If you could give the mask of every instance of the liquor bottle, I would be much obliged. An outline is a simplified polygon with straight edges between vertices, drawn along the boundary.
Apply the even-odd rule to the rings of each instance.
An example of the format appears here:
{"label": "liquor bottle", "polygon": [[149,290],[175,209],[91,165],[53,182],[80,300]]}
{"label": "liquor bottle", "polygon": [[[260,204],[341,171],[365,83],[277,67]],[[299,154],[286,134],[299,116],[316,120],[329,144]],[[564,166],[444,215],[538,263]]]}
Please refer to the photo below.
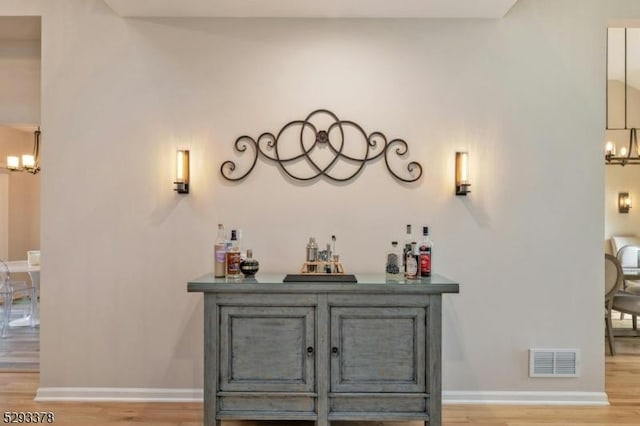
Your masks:
{"label": "liquor bottle", "polygon": [[403,253],[402,260],[404,273],[406,274],[407,270],[406,265],[406,261],[407,251],[408,253],[411,249],[412,235],[412,228],[410,224],[406,224],[406,234],[404,243],[403,248]]}
{"label": "liquor bottle", "polygon": [[397,241],[392,241],[392,245],[391,250],[387,251],[386,262],[386,266],[385,271],[387,280],[397,280],[402,277],[400,266],[401,257]]}
{"label": "liquor bottle", "polygon": [[214,264],[214,277],[221,278],[226,276],[226,262],[227,242],[226,235],[223,224],[218,224],[218,233],[214,248],[215,263]]}
{"label": "liquor bottle", "polygon": [[412,241],[411,245],[411,249],[406,253],[405,258],[406,269],[405,278],[408,279],[419,279],[419,267],[417,251],[417,243]]}
{"label": "liquor bottle", "polygon": [[[230,234],[237,231],[233,230],[230,230],[227,238],[226,239],[226,252],[228,252],[231,250],[232,244],[231,240],[230,239]],[[237,238],[237,233],[236,235],[236,240]],[[225,235],[227,235],[226,233]]]}
{"label": "liquor bottle", "polygon": [[232,230],[230,242],[231,242],[231,247],[226,254],[226,273],[228,279],[238,279],[242,277],[240,268],[241,258],[241,253],[239,243],[237,237],[236,230]]}
{"label": "liquor bottle", "polygon": [[240,265],[241,272],[243,273],[245,277],[252,278],[256,274],[259,269],[259,261],[253,258],[253,253],[251,249],[247,249],[246,254],[246,259],[243,260]]}
{"label": "liquor bottle", "polygon": [[427,226],[423,226],[423,238],[419,246],[420,268],[420,273],[421,277],[427,277],[431,276],[431,270],[432,248],[432,242],[429,236],[429,230]]}
{"label": "liquor bottle", "polygon": [[[236,239],[238,242],[238,247],[242,248],[243,234],[242,230],[241,228],[237,228],[236,231]],[[244,260],[245,258],[245,253],[242,253],[242,250],[241,253],[241,260]]]}

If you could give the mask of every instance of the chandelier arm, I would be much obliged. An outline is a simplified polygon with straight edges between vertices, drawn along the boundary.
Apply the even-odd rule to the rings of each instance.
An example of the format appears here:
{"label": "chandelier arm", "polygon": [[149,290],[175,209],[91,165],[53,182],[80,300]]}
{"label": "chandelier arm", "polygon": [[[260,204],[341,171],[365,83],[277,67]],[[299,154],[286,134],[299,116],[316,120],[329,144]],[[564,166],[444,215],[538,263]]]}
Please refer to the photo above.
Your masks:
{"label": "chandelier arm", "polygon": [[40,136],[41,132],[39,126],[38,128],[34,133],[34,169],[38,172],[40,168],[39,165],[39,154],[40,140]]}

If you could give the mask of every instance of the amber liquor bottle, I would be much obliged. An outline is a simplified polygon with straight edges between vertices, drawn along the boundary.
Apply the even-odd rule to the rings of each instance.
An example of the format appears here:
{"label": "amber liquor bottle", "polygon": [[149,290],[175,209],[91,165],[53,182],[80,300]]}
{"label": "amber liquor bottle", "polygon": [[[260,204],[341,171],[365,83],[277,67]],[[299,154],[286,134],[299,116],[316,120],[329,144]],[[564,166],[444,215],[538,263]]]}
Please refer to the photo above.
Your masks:
{"label": "amber liquor bottle", "polygon": [[226,254],[226,274],[228,279],[238,279],[242,277],[240,266],[241,260],[241,254],[239,242],[237,238],[237,230],[231,230],[230,248]]}

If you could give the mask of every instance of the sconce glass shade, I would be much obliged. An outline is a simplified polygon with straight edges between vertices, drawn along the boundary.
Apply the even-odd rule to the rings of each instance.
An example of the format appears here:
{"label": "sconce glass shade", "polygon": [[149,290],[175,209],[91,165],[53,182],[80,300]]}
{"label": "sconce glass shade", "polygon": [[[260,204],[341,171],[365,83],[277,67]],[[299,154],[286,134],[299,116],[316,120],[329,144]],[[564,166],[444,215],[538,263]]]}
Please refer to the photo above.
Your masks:
{"label": "sconce glass shade", "polygon": [[608,155],[614,155],[616,154],[615,145],[613,142],[609,141],[606,143],[605,152]]}
{"label": "sconce glass shade", "polygon": [[20,166],[19,161],[19,157],[15,156],[7,156],[7,168],[10,170],[19,170]]}
{"label": "sconce glass shade", "polygon": [[35,159],[33,155],[22,155],[22,163],[24,168],[29,168],[31,169],[35,167]]}
{"label": "sconce glass shade", "polygon": [[629,213],[629,210],[632,206],[631,198],[629,193],[627,192],[622,192],[618,194],[618,205],[619,213]]}
{"label": "sconce glass shade", "polygon": [[189,193],[189,150],[178,150],[176,154],[176,175],[174,184],[177,186],[173,189],[176,191],[183,194]]}
{"label": "sconce glass shade", "polygon": [[456,152],[455,173],[455,187],[456,195],[466,195],[471,192],[468,188],[472,185],[469,183],[468,152]]}

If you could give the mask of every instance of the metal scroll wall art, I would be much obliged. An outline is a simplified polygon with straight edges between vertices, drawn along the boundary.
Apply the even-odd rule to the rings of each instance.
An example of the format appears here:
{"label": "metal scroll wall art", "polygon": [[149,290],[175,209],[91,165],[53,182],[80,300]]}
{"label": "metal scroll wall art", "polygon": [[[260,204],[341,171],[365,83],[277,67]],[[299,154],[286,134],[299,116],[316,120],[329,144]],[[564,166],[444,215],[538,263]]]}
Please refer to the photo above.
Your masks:
{"label": "metal scroll wall art", "polygon": [[[222,176],[228,181],[241,181],[253,171],[260,156],[277,164],[283,172],[291,178],[298,181],[311,181],[323,176],[333,181],[344,182],[351,180],[359,174],[366,164],[383,157],[388,171],[395,179],[409,183],[417,181],[422,175],[422,166],[416,161],[409,162],[406,166],[406,172],[396,173],[390,164],[390,157],[404,157],[409,150],[406,141],[397,138],[389,141],[383,133],[376,131],[367,134],[362,127],[353,121],[341,120],[332,112],[325,109],[320,109],[310,113],[304,120],[294,120],[284,125],[277,135],[269,132],[262,133],[257,139],[244,135],[235,140],[235,150],[243,155],[250,146],[253,152],[253,158],[250,166],[245,173],[236,172],[236,163],[230,160],[224,161],[220,169]],[[353,154],[353,147],[346,144],[360,144],[360,155]],[[297,138],[298,147],[290,145],[293,139],[288,135],[294,131],[293,144]],[[325,123],[322,128],[316,123],[319,121]],[[339,167],[342,162],[350,166]],[[299,132],[295,138],[295,129]],[[285,155],[285,148],[289,149]]]}

